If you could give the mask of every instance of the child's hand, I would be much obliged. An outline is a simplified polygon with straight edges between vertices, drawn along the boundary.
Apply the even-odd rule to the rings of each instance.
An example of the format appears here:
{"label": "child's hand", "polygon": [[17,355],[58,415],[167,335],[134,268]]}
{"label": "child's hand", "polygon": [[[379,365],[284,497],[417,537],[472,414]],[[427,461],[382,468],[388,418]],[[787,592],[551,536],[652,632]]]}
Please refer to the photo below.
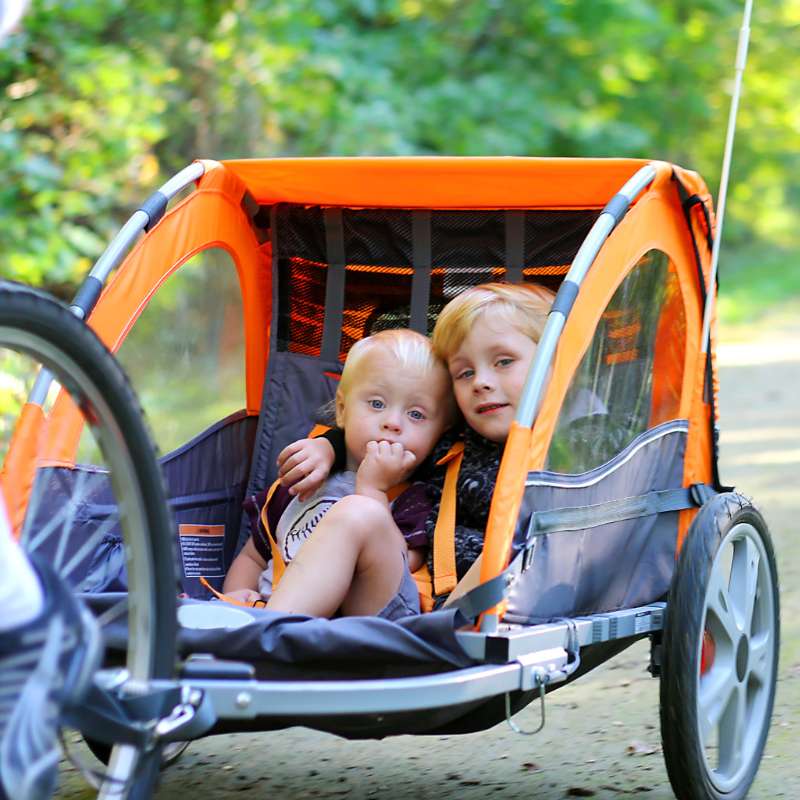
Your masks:
{"label": "child's hand", "polygon": [[401,444],[384,441],[371,441],[367,443],[366,454],[359,467],[356,478],[356,492],[361,493],[367,493],[371,490],[376,490],[384,493],[407,477],[416,462],[416,457],[412,452],[405,450]]}
{"label": "child's hand", "polygon": [[282,450],[277,459],[279,470],[278,475],[281,485],[288,488],[291,495],[297,495],[300,500],[304,501],[320,488],[329,475],[335,456],[332,445],[325,438],[308,438],[293,442]]}
{"label": "child's hand", "polygon": [[251,605],[257,601],[261,601],[266,599],[258,592],[250,589],[242,589],[226,592],[226,597],[246,604]]}

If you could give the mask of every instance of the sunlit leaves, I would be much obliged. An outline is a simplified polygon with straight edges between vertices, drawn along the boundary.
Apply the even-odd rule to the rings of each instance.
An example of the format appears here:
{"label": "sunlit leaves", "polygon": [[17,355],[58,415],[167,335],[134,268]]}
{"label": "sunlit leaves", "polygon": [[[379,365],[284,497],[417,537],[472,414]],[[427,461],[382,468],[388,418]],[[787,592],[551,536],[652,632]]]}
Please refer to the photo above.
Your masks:
{"label": "sunlit leaves", "polygon": [[[35,282],[75,282],[131,210],[161,181],[196,157],[442,153],[652,157],[678,161],[701,172],[716,192],[741,10],[740,0],[425,0],[93,0],[34,0],[21,31],[8,38],[0,54],[0,213],[0,273]],[[800,73],[796,50],[800,26],[799,0],[756,4],[746,86],[742,102],[726,234],[740,241],[755,236],[775,237],[787,247],[795,243],[800,189],[791,178],[800,168],[800,121],[794,96]]]}

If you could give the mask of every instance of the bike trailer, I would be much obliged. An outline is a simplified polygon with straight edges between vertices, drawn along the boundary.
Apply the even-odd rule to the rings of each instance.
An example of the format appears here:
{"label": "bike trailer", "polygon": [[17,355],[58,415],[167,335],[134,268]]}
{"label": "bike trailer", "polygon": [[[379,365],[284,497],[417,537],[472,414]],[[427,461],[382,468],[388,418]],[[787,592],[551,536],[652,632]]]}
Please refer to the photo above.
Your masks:
{"label": "bike trailer", "polygon": [[[176,557],[178,585],[154,585],[137,604],[178,603],[176,647],[157,667],[138,666],[139,696],[154,693],[175,721],[146,744],[153,753],[169,741],[226,731],[304,725],[355,737],[484,730],[646,635],[652,640],[652,673],[661,676],[663,752],[679,798],[741,797],[746,793],[760,761],[772,710],[778,642],[777,576],[767,527],[752,503],[720,484],[717,470],[714,324],[704,340],[714,220],[710,195],[698,174],[664,162],[622,159],[451,158],[332,158],[195,162],[146,200],[100,259],[75,299],[74,308],[114,353],[147,318],[149,308],[163,292],[179,310],[181,298],[169,289],[210,248],[227,253],[223,268],[238,286],[240,311],[218,328],[243,332],[242,360],[232,363],[223,347],[216,368],[236,371],[243,383],[242,406],[184,441],[171,442],[161,460],[175,527],[158,558]],[[308,619],[210,602],[200,576],[219,590],[227,567],[249,534],[248,501],[274,479],[279,450],[311,429],[317,409],[332,397],[349,346],[390,322],[428,333],[443,305],[465,288],[496,280],[541,283],[558,292],[505,447],[489,515],[479,584],[447,609],[394,623],[372,618]],[[69,578],[104,622],[109,658],[102,691],[115,694],[118,714],[134,714],[118,665],[138,663],[132,640],[134,587],[129,551],[138,544],[107,520],[109,504],[99,465],[82,463],[78,451],[84,415],[64,390],[46,412],[22,414],[3,470],[3,489],[18,531],[31,550],[70,566]],[[56,537],[42,535],[55,509],[73,509]],[[100,710],[81,725],[91,738],[103,739]],[[204,320],[176,314],[169,324],[198,332]],[[21,446],[45,426],[33,456]]]}

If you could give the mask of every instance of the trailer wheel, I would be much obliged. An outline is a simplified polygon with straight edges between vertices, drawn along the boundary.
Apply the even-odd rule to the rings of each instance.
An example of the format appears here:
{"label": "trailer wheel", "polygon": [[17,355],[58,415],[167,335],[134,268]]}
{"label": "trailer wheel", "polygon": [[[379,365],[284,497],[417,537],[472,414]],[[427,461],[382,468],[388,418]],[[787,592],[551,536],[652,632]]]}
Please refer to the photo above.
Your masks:
{"label": "trailer wheel", "polygon": [[682,549],[670,589],[663,642],[660,693],[661,735],[666,766],[677,800],[738,800],[745,797],[757,773],[767,736],[774,702],[779,642],[779,610],[778,579],[771,537],[760,512],[745,498],[732,492],[718,495],[704,505],[692,525]]}

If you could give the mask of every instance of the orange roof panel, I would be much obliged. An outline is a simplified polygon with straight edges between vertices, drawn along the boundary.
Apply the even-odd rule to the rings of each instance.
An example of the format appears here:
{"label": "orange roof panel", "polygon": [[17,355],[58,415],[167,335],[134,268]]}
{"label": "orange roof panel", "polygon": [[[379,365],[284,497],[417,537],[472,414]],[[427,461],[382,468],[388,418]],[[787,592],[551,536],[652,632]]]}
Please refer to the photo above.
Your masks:
{"label": "orange roof panel", "polygon": [[235,160],[221,162],[246,185],[251,195],[261,204],[284,202],[357,207],[441,208],[601,208],[639,168],[651,162],[639,159],[593,159],[502,157],[437,157],[290,158]]}

